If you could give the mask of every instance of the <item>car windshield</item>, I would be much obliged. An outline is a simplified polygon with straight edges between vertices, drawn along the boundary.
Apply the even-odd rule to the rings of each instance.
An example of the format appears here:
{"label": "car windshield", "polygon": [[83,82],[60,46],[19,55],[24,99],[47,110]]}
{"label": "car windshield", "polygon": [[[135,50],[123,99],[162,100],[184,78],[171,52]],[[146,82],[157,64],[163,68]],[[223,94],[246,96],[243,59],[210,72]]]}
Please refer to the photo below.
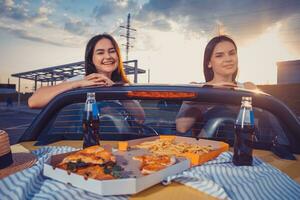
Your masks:
{"label": "car windshield", "polygon": [[[240,105],[213,104],[204,102],[191,102],[201,109],[195,109],[195,112],[201,112],[201,118],[197,119],[190,129],[180,133],[176,129],[176,119],[183,104],[183,100],[163,100],[135,99],[145,112],[145,119],[143,123],[138,123],[128,110],[123,106],[122,101],[116,99],[114,100],[107,100],[97,101],[98,108],[100,112],[100,139],[113,140],[125,140],[156,135],[180,135],[190,137],[203,138],[226,141],[232,145],[234,138],[234,126],[235,120],[239,111]],[[45,141],[52,137],[67,140],[82,139],[83,134],[82,127],[82,121],[85,103],[74,103],[66,106],[60,110],[57,114],[52,116],[52,118],[43,129],[37,141]],[[276,117],[271,113],[266,110],[255,107],[253,108],[255,119],[255,143],[258,147],[267,148],[274,142],[284,145],[289,145],[289,141],[287,138],[284,128]]]}

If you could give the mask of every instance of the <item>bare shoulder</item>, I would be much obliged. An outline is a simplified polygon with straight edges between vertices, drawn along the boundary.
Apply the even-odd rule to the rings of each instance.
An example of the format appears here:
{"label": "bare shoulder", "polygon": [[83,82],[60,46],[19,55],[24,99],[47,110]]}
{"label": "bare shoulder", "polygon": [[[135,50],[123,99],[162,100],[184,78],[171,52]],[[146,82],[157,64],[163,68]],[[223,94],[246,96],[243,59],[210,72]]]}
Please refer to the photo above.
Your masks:
{"label": "bare shoulder", "polygon": [[244,82],[244,85],[245,89],[254,90],[258,89],[257,88],[257,87],[254,83],[250,82]]}

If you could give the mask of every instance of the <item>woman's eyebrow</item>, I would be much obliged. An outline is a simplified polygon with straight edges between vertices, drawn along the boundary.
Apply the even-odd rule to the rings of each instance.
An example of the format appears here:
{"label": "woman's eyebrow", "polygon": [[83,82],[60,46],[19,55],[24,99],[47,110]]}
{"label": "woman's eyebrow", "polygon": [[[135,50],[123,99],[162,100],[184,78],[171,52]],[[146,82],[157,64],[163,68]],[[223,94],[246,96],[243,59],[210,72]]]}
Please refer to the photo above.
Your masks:
{"label": "woman's eyebrow", "polygon": [[103,49],[96,49],[95,52],[97,52],[101,51],[101,52],[105,50]]}
{"label": "woman's eyebrow", "polygon": [[220,55],[225,53],[221,51],[222,52],[217,52],[213,53],[216,55]]}
{"label": "woman's eyebrow", "polygon": [[[104,49],[98,48],[100,49],[96,49],[95,52],[101,51],[101,52],[106,50]],[[115,50],[115,48],[113,47],[111,48],[109,48],[108,51]]]}

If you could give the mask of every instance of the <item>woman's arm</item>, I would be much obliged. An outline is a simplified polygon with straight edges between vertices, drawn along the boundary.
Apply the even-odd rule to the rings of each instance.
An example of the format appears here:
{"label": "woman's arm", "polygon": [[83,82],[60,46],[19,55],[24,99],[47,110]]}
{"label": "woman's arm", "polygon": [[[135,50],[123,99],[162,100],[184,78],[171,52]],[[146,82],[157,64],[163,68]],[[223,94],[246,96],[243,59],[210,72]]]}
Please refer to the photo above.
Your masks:
{"label": "woman's arm", "polygon": [[45,106],[47,103],[57,95],[65,91],[75,88],[79,87],[79,85],[78,81],[73,81],[69,82],[63,82],[59,84],[52,86],[45,86],[38,89],[28,100],[28,106],[31,108],[41,108]]}
{"label": "woman's arm", "polygon": [[200,104],[195,102],[190,102],[186,101],[184,102],[183,102],[181,107],[176,117],[176,130],[181,133],[184,133],[191,129],[198,119],[201,118],[202,115],[201,106]]}
{"label": "woman's arm", "polygon": [[68,81],[52,86],[45,86],[38,89],[28,100],[28,106],[31,108],[41,108],[48,104],[55,96],[61,93],[72,89],[89,86],[111,86],[113,83],[110,79],[101,74],[95,73],[94,73],[87,76],[80,80]]}

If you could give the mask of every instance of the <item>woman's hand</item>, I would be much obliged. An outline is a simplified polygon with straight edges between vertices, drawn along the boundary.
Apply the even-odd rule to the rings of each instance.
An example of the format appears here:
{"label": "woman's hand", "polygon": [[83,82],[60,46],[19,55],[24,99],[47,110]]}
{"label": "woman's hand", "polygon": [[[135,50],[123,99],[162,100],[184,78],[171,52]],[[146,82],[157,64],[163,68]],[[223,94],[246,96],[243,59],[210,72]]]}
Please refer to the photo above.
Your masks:
{"label": "woman's hand", "polygon": [[[93,73],[93,74],[88,75],[82,80],[78,81],[78,87],[96,86],[111,86],[115,83],[113,81],[106,76],[102,74],[97,73]],[[75,87],[76,89],[76,86]]]}

